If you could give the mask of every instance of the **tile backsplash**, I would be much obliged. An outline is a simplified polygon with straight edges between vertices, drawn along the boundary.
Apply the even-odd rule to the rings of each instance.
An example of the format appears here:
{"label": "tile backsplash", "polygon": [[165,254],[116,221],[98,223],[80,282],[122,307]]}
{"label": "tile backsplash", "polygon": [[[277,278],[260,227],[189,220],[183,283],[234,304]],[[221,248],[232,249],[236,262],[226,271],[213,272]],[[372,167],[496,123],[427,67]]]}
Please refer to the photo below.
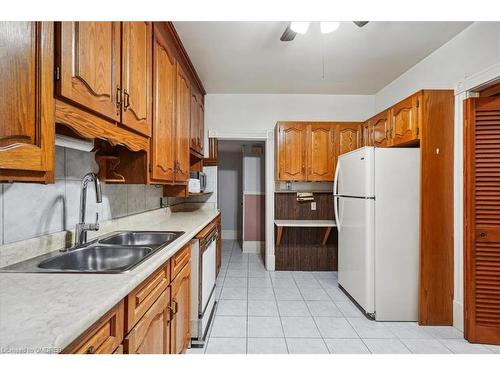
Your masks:
{"label": "tile backsplash", "polygon": [[[8,183],[0,184],[0,244],[7,244],[51,233],[74,229],[78,219],[81,177],[89,171],[97,172],[98,168],[93,153],[80,151],[68,148],[56,147],[56,162],[55,183],[50,185],[18,183]],[[95,191],[93,185],[89,183],[87,193],[87,222],[93,222],[98,212],[100,221],[108,220],[158,208],[160,207],[160,200],[163,191],[161,186],[106,184],[102,184],[103,192],[103,200],[102,204],[95,203]]]}

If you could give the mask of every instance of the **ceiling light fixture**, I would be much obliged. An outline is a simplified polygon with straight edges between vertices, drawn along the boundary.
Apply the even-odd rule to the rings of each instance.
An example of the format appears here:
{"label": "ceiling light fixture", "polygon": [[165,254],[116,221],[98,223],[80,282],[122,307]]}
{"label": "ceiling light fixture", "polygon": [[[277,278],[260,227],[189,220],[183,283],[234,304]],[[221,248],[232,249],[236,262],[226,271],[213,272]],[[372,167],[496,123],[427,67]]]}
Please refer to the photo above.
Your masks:
{"label": "ceiling light fixture", "polygon": [[340,25],[339,22],[320,22],[320,25],[321,33],[325,34],[330,33],[334,31],[339,28]]}
{"label": "ceiling light fixture", "polygon": [[310,22],[302,22],[293,21],[290,25],[291,30],[299,34],[305,34],[307,31],[309,27]]}

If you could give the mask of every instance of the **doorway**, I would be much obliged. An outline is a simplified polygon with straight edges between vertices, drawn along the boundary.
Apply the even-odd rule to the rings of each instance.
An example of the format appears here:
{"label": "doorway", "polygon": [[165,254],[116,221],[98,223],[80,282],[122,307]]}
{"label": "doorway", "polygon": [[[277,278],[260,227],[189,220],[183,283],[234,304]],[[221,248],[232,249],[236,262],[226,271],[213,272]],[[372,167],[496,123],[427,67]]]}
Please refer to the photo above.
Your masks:
{"label": "doorway", "polygon": [[265,142],[248,140],[225,139],[218,142],[218,158],[219,164],[218,187],[218,206],[221,211],[222,219],[222,240],[235,241],[241,252],[259,254],[264,258],[265,244]]}

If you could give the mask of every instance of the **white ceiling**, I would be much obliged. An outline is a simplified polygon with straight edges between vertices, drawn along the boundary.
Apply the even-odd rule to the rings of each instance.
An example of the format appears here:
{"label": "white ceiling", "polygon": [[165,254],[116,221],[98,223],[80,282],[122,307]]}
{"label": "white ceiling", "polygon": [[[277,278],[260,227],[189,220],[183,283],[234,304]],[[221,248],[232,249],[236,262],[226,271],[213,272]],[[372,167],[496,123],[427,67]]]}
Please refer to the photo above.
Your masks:
{"label": "white ceiling", "polygon": [[321,35],[318,22],[312,23],[307,34],[297,35],[293,42],[280,42],[280,37],[288,22],[262,22],[174,22],[175,27],[208,93],[291,93],[324,94],[374,94],[468,26],[469,22],[371,22],[361,29],[350,22],[341,22],[340,28],[331,34]]}

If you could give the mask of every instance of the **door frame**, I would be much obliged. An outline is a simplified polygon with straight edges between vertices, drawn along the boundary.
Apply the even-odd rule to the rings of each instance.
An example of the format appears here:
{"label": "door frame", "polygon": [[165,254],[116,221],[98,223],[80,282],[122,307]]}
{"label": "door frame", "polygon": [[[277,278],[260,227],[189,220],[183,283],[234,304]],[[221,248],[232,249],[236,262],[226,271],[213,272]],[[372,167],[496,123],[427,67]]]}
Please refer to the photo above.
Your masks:
{"label": "door frame", "polygon": [[208,138],[216,138],[220,140],[256,141],[260,141],[265,143],[265,205],[265,255],[264,260],[267,271],[275,271],[275,265],[274,232],[274,170],[275,166],[274,153],[274,134],[273,130],[255,131],[251,132],[237,131],[226,131],[208,130]]}
{"label": "door frame", "polygon": [[464,234],[463,230],[464,226],[464,152],[463,124],[464,120],[463,103],[465,99],[477,96],[477,92],[490,85],[500,82],[500,62],[489,67],[458,82],[455,88],[455,110],[454,143],[454,238],[458,240],[454,240],[454,283],[453,318],[453,326],[462,331],[464,330],[464,241],[463,243]]}

